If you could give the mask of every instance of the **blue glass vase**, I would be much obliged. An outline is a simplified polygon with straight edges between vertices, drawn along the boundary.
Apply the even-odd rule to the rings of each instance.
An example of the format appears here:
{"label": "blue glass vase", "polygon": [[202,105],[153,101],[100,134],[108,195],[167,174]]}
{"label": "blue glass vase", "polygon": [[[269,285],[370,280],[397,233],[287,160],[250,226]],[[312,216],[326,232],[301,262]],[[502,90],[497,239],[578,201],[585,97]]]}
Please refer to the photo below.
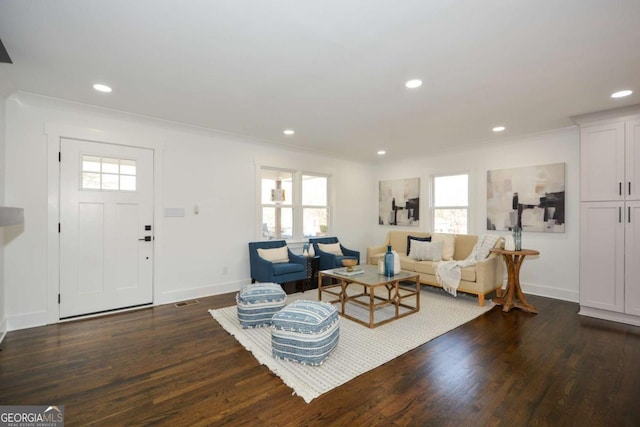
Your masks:
{"label": "blue glass vase", "polygon": [[515,250],[519,252],[522,248],[521,243],[521,239],[522,229],[521,227],[516,225],[515,227],[514,225],[512,232],[515,245]]}
{"label": "blue glass vase", "polygon": [[387,251],[384,256],[384,272],[385,276],[393,276],[394,274],[394,256],[392,252],[391,251],[391,245],[388,245],[387,250]]}

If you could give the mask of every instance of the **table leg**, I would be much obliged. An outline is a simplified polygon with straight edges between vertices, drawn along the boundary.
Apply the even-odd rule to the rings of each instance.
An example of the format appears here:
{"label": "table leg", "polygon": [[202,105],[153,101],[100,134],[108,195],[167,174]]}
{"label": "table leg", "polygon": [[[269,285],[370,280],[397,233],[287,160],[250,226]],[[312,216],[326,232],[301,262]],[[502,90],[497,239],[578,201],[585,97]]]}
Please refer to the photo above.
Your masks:
{"label": "table leg", "polygon": [[522,292],[519,280],[520,268],[522,264],[525,257],[524,255],[519,256],[521,257],[516,257],[514,269],[515,293],[515,301],[513,302],[513,306],[520,309],[533,313],[537,313],[537,310],[531,305],[527,301],[523,293]]}
{"label": "table leg", "polygon": [[370,289],[369,292],[370,301],[369,302],[369,327],[372,328],[374,327],[374,317],[375,308],[374,310],[375,298],[375,290]]}
{"label": "table leg", "polygon": [[420,290],[421,292],[419,277],[418,275],[415,280],[416,282],[416,306],[418,312],[420,309]]}
{"label": "table leg", "polygon": [[504,295],[493,300],[495,303],[503,305],[503,311],[508,312],[513,308],[518,308],[525,311],[533,313],[537,313],[537,310],[527,302],[521,290],[519,279],[520,268],[526,255],[519,255],[511,256],[507,254],[502,254],[507,268],[507,284],[506,299]]}
{"label": "table leg", "polygon": [[393,300],[394,300],[395,308],[395,315],[396,319],[399,318],[400,295],[399,292],[399,280],[394,281],[394,290],[395,294]]}
{"label": "table leg", "polygon": [[341,314],[345,315],[345,307],[347,299],[347,294],[346,292],[347,284],[346,280],[342,279],[340,282],[341,289],[340,296],[341,307],[342,311]]}

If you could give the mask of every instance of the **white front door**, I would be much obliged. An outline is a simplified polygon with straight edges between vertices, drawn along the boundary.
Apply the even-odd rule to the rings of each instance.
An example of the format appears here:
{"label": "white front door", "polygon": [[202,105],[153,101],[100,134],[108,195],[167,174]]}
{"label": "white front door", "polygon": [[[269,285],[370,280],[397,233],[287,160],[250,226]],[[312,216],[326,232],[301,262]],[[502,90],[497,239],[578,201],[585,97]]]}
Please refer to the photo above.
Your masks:
{"label": "white front door", "polygon": [[60,318],[65,318],[152,303],[153,241],[154,230],[153,219],[153,151],[148,149],[68,139],[61,139],[60,184]]}

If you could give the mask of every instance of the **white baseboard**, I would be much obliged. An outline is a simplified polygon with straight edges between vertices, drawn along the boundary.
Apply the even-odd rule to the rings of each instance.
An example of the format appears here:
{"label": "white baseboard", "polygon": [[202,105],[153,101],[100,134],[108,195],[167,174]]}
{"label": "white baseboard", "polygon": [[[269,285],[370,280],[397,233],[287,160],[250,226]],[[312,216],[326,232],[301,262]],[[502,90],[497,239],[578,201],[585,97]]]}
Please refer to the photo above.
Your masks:
{"label": "white baseboard", "polygon": [[523,293],[528,294],[562,300],[572,302],[579,302],[579,291],[577,290],[560,289],[558,288],[534,284],[528,283],[521,283],[521,286]]}
{"label": "white baseboard", "polygon": [[633,325],[640,326],[640,317],[626,314],[624,313],[611,312],[611,311],[593,308],[588,307],[580,306],[579,314],[585,316],[611,321]]}
{"label": "white baseboard", "polygon": [[250,280],[246,279],[237,281],[221,283],[195,288],[176,290],[163,292],[158,295],[154,304],[159,305],[173,303],[186,300],[216,295],[232,292],[236,292],[240,290],[250,282]]}
{"label": "white baseboard", "polygon": [[[250,282],[248,279],[238,281],[222,283],[202,287],[164,292],[157,296],[154,305],[162,305],[192,299],[232,292],[236,292],[240,290]],[[48,323],[47,311],[42,311],[9,316],[0,323],[0,343],[7,331],[11,331],[47,325]]]}
{"label": "white baseboard", "polygon": [[47,319],[48,319],[46,311],[39,311],[41,312],[36,312],[13,315],[8,316],[7,321],[7,330],[11,331],[41,326],[48,324]]}
{"label": "white baseboard", "polygon": [[4,318],[0,321],[0,345],[6,335],[7,331],[7,320],[8,319]]}

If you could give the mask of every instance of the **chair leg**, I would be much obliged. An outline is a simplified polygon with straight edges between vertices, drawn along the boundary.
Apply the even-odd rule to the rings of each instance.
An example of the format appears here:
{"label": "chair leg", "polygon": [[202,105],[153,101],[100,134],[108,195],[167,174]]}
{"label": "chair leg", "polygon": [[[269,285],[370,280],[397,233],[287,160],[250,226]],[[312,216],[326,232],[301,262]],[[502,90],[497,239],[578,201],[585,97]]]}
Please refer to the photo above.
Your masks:
{"label": "chair leg", "polygon": [[251,284],[253,284],[257,281],[256,280],[252,278],[251,280]]}
{"label": "chair leg", "polygon": [[478,302],[480,307],[484,307],[485,299],[485,295],[483,294],[479,294],[478,297]]}

